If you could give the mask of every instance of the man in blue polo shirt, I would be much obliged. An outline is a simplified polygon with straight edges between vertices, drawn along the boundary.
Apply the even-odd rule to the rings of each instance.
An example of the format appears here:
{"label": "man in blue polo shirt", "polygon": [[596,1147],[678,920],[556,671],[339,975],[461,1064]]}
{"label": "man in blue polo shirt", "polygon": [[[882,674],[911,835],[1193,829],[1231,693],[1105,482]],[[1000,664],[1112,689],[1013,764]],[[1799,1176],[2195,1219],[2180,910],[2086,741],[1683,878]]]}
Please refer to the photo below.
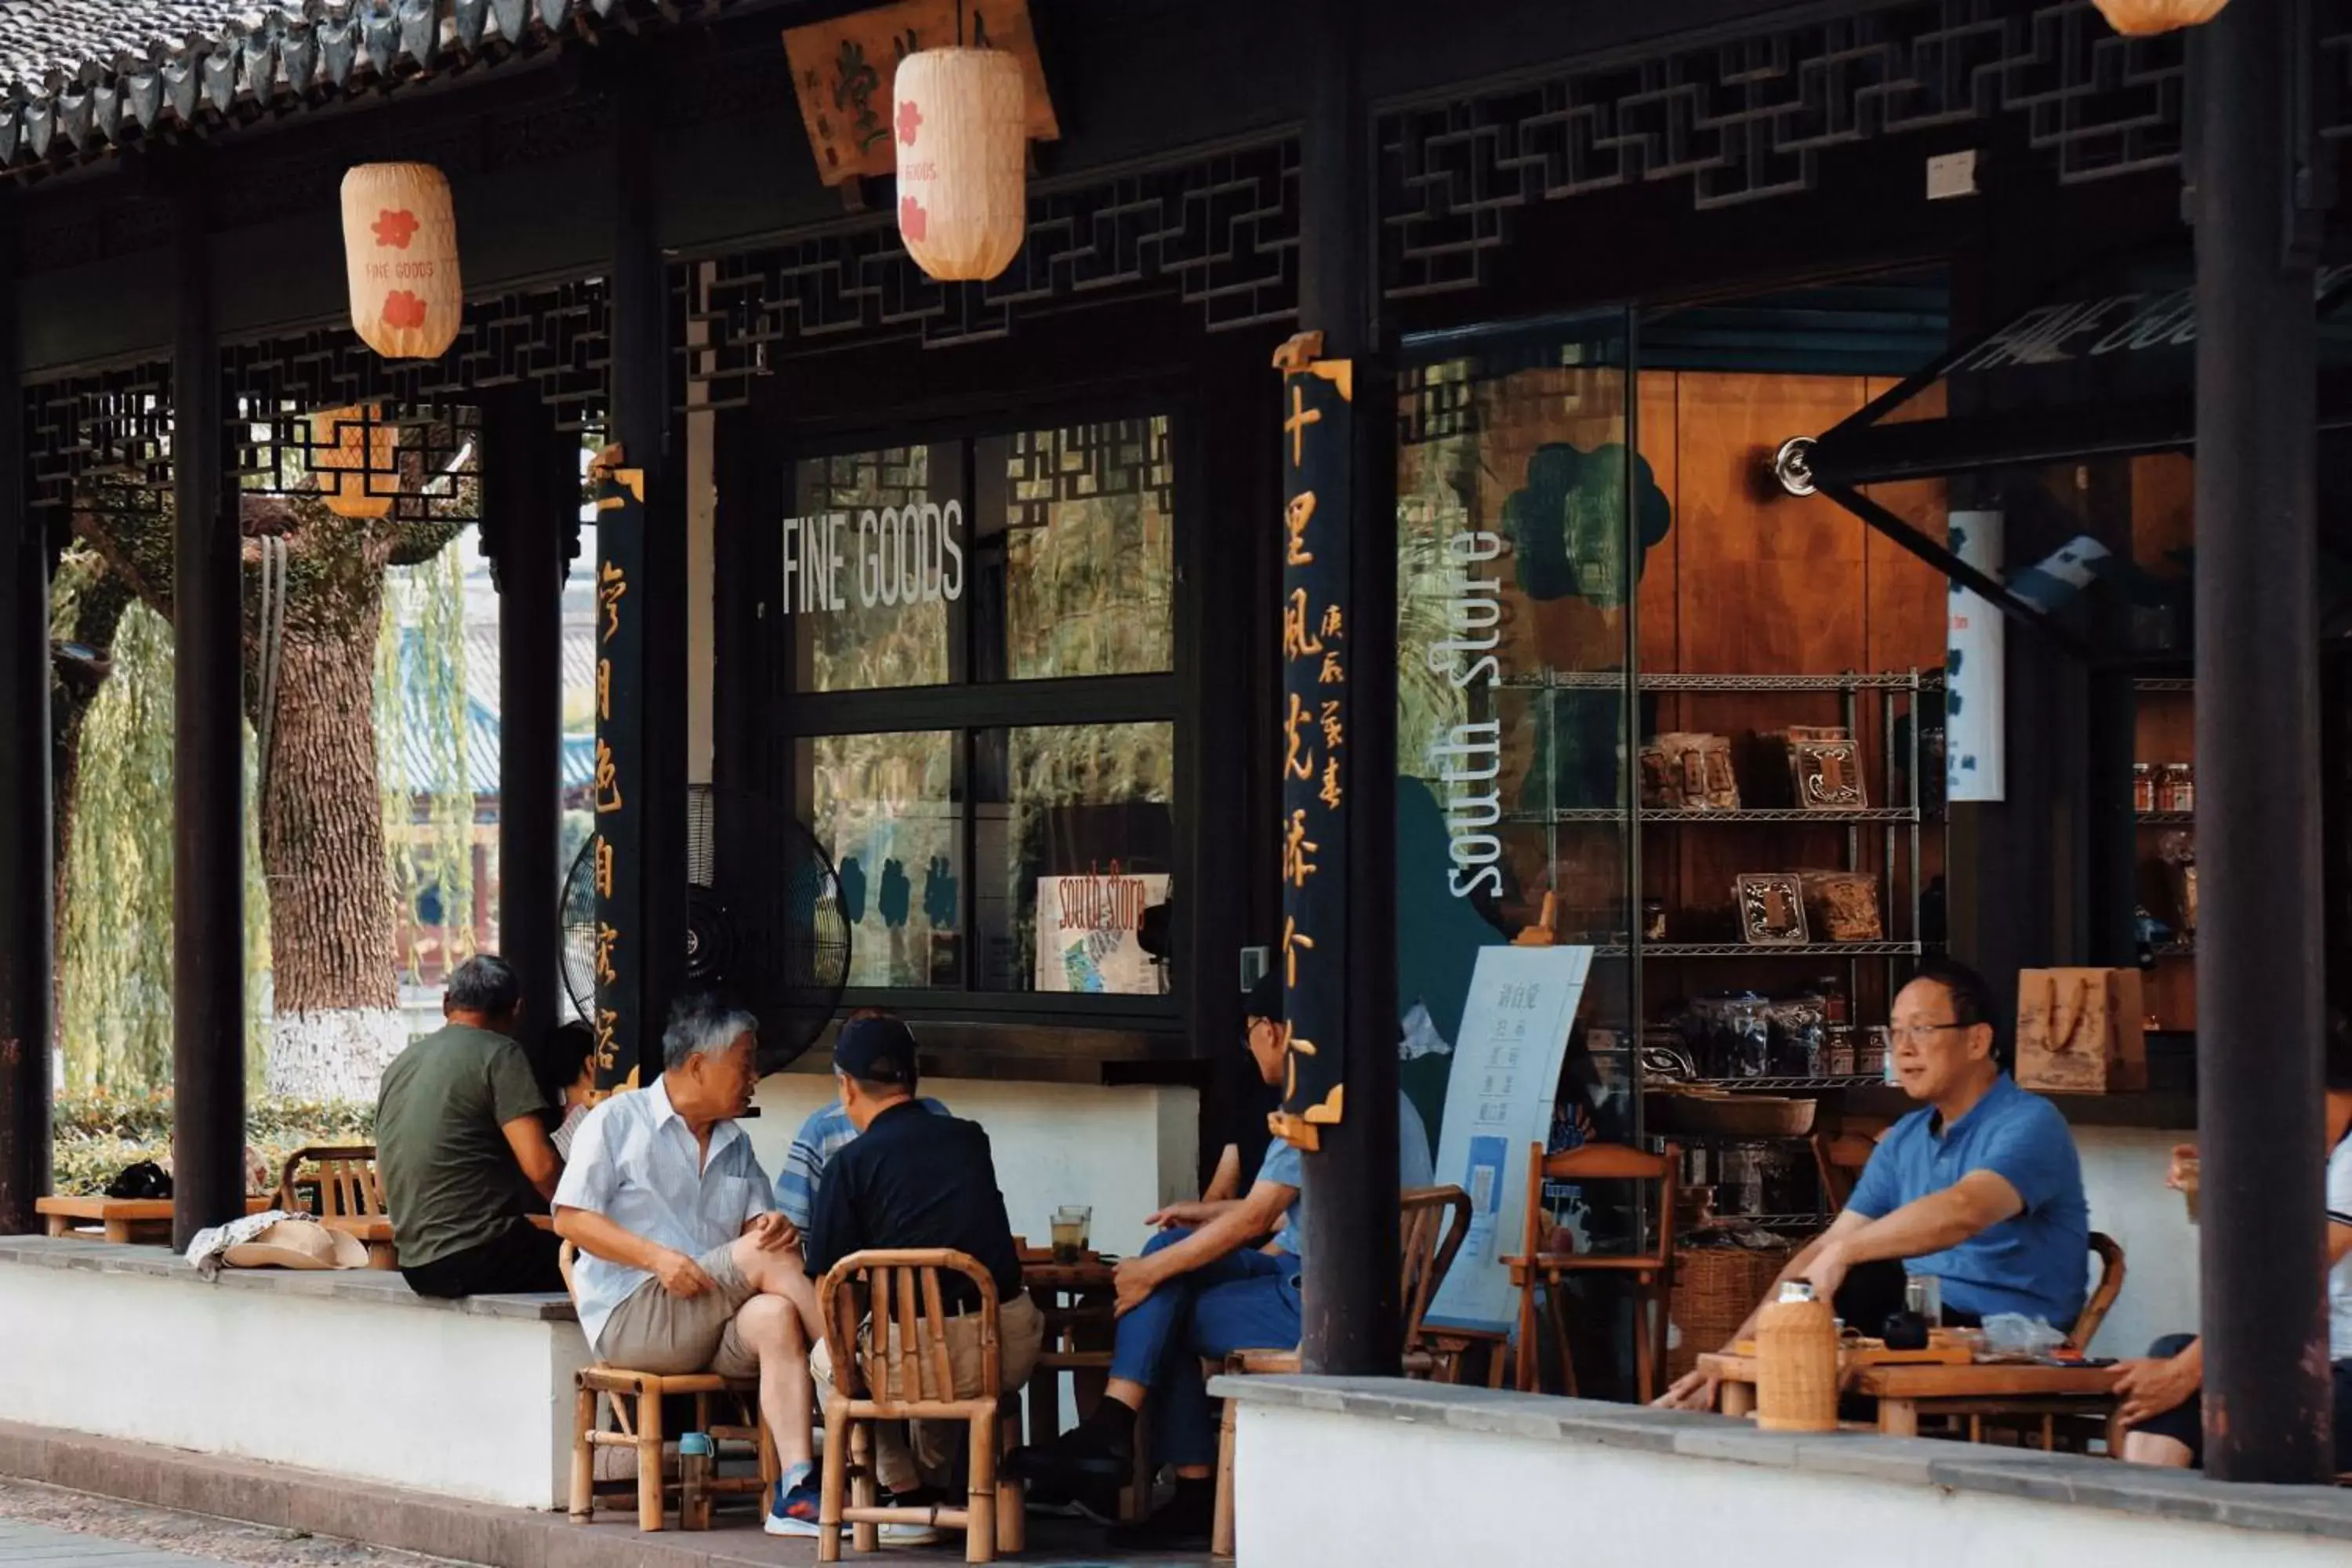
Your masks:
{"label": "man in blue polo shirt", "polygon": [[[1945,1323],[1970,1327],[1997,1313],[2018,1313],[2069,1328],[2084,1305],[2089,1222],[2076,1152],[2063,1118],[2048,1101],[2018,1087],[2003,1068],[1988,985],[1975,972],[1951,963],[1930,968],[1902,989],[1891,1012],[1895,1062],[1904,1089],[1923,1107],[1901,1120],[1878,1144],[1843,1212],[1826,1232],[1793,1258],[1780,1279],[1804,1279],[1835,1300],[1841,1318],[1870,1334],[1902,1304],[1906,1279],[1915,1275],[1937,1278]],[[1716,1382],[1696,1371],[1669,1389],[1660,1405],[1711,1408]],[[1753,1332],[1754,1316],[1731,1337],[1735,1342]]]}

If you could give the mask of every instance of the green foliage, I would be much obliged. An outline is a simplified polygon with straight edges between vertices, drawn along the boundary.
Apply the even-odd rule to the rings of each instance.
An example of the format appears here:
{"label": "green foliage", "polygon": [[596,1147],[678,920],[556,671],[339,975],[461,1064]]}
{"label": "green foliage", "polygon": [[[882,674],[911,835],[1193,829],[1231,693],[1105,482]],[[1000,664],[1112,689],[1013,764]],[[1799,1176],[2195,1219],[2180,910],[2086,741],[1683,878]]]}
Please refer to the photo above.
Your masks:
{"label": "green foliage", "polygon": [[[168,1092],[112,1093],[100,1090],[61,1093],[54,1107],[55,1192],[66,1195],[98,1194],[126,1166],[146,1159],[168,1164],[171,1149],[173,1101]],[[248,1145],[264,1158],[273,1177],[289,1154],[307,1145],[373,1142],[374,1106],[350,1102],[326,1104],[262,1097],[250,1102],[247,1121]]]}
{"label": "green foliage", "polygon": [[[173,760],[173,655],[169,624],[142,604],[126,611],[112,647],[113,671],[95,697],[85,721],[59,928],[61,1036],[67,1087],[123,1091],[167,1084],[171,1079],[173,873],[171,832]],[[261,874],[249,732],[246,792],[247,1078],[257,1084],[268,1037],[268,902]],[[87,570],[66,582],[66,612],[89,581]]]}

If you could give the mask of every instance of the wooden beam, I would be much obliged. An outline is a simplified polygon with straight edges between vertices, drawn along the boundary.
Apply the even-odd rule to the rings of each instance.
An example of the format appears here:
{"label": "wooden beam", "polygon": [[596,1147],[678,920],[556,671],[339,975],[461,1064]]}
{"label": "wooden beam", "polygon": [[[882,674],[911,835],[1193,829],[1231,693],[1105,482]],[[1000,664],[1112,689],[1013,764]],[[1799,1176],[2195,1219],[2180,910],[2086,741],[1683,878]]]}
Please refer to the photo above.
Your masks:
{"label": "wooden beam", "polygon": [[0,311],[0,733],[12,739],[0,761],[0,1234],[35,1232],[42,1224],[33,1206],[50,1186],[54,959],[49,615],[50,557],[43,524],[27,514],[23,437],[22,393],[13,312]]}
{"label": "wooden beam", "polygon": [[172,380],[174,486],[173,1076],[174,1098],[174,1247],[184,1248],[198,1231],[244,1214],[245,1071],[241,563],[238,498],[224,461],[227,427],[210,303],[208,237],[201,173],[192,158],[178,173],[177,315]]}

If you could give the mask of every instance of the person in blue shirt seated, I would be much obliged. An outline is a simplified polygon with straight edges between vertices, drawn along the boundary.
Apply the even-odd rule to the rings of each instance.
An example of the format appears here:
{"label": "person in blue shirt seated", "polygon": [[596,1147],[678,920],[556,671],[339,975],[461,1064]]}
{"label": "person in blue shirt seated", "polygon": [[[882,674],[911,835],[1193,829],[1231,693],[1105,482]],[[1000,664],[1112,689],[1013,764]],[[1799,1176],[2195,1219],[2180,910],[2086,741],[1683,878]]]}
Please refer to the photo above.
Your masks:
{"label": "person in blue shirt seated", "polygon": [[[1309,1244],[1301,1207],[1301,1151],[1277,1137],[1269,1144],[1252,1187],[1239,1199],[1178,1204],[1149,1217],[1162,1229],[1139,1255],[1118,1263],[1115,1275],[1118,1323],[1112,1366],[1104,1395],[1079,1426],[1049,1443],[1016,1450],[1005,1462],[1008,1475],[1037,1483],[1042,1493],[1076,1498],[1089,1513],[1108,1514],[1109,1496],[1133,1466],[1136,1419],[1149,1393],[1153,1409],[1152,1458],[1173,1468],[1177,1479],[1174,1498],[1144,1524],[1121,1532],[1129,1544],[1175,1547],[1208,1541],[1213,1517],[1216,1428],[1201,1367],[1239,1349],[1294,1348],[1301,1334],[1300,1274]],[[1254,1023],[1245,1045],[1265,1083],[1280,1083],[1286,1057],[1279,980],[1270,976],[1251,996],[1247,1011]],[[1424,1124],[1400,1095],[1400,1186],[1405,1190],[1431,1184],[1431,1153]]]}
{"label": "person in blue shirt seated", "polygon": [[[837,1098],[805,1119],[790,1147],[775,1187],[779,1209],[803,1235],[810,1230],[824,1171],[835,1156],[860,1133],[845,1104]],[[893,1020],[893,1016],[881,1009],[861,1008],[845,1018],[841,1028],[870,1020]],[[915,1102],[930,1115],[949,1116],[948,1107],[935,1098],[919,1097]],[[910,1059],[906,1068],[906,1087],[911,1095],[916,1084],[915,1067]]]}
{"label": "person in blue shirt seated", "polygon": [[[2069,1329],[2082,1310],[2085,1295],[2089,1224],[2077,1153],[2064,1118],[2047,1100],[2020,1088],[2008,1074],[1986,981],[1959,964],[1930,966],[1898,993],[1891,1015],[1894,1060],[1903,1089],[1923,1107],[1902,1119],[1879,1142],[1843,1211],[1825,1233],[1792,1258],[1780,1280],[1803,1279],[1834,1302],[1843,1321],[1871,1335],[1903,1304],[1907,1276],[1937,1277],[1945,1324],[1973,1327],[1995,1313],[2016,1313]],[[1680,1408],[1713,1408],[1717,1380],[1694,1370],[1656,1402]],[[1731,1337],[1734,1344],[1754,1332],[1754,1315]]]}

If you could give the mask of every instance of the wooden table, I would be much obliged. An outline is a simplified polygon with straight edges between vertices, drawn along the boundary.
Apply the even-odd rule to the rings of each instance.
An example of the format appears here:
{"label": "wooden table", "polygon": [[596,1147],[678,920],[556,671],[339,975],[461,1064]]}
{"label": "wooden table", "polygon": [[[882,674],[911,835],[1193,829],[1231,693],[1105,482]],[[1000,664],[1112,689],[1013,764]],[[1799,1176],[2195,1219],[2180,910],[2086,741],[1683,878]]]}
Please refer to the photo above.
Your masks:
{"label": "wooden table", "polygon": [[[1082,1416],[1105,1394],[1116,1334],[1114,1261],[1091,1253],[1076,1263],[1056,1263],[1045,1249],[1024,1248],[1021,1254],[1024,1286],[1045,1318],[1044,1346],[1028,1383],[1028,1438],[1033,1446],[1052,1441],[1059,1432],[1060,1379],[1066,1373],[1071,1379],[1074,1401]],[[1118,1511],[1121,1520],[1133,1522],[1148,1515],[1150,1498],[1149,1479],[1139,1474],[1120,1488]],[[1138,1442],[1139,1471],[1145,1462],[1146,1445]]]}
{"label": "wooden table", "polygon": [[[2106,1415],[2113,1405],[2112,1392],[2120,1369],[2006,1363],[1983,1363],[1966,1365],[1886,1365],[1864,1368],[1854,1373],[1848,1391],[1877,1402],[1879,1431],[1889,1436],[1916,1436],[1920,1415],[2008,1416]],[[1709,1352],[1697,1357],[1697,1368],[1720,1380],[1720,1411],[1727,1415],[1746,1416],[1754,1411],[1757,1372],[1754,1357]]]}
{"label": "wooden table", "polygon": [[[37,1199],[36,1209],[47,1221],[47,1234],[54,1238],[70,1236],[78,1226],[98,1226],[110,1244],[149,1243],[169,1245],[174,1206],[172,1199],[121,1199],[100,1196],[48,1196]],[[247,1197],[245,1211],[249,1215],[265,1211],[273,1201],[265,1197]]]}

